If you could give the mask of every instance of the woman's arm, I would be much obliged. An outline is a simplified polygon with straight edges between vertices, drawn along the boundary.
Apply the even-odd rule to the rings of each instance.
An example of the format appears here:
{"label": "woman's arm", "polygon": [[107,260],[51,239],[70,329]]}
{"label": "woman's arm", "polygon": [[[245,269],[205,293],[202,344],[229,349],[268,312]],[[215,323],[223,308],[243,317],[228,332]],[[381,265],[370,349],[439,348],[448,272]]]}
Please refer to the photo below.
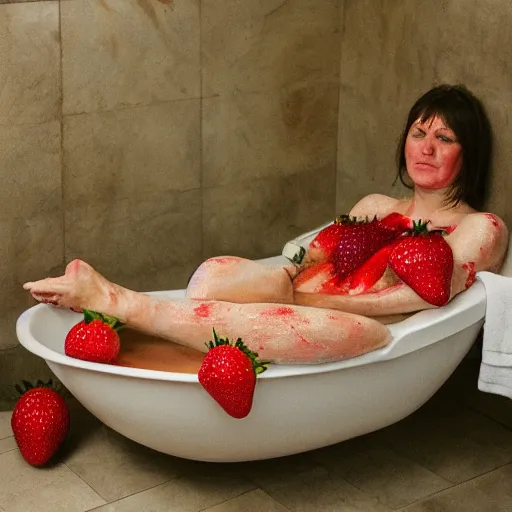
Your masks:
{"label": "woman's arm", "polygon": [[[476,272],[484,270],[498,272],[504,259],[508,244],[508,231],[503,221],[493,214],[485,213],[475,213],[466,216],[462,219],[457,227],[446,239],[452,250],[454,258],[454,263],[450,299],[473,284]],[[306,293],[299,290],[295,292],[295,304],[336,309],[357,314],[374,317],[413,312],[435,307],[425,301],[409,287],[400,281],[393,285],[379,291],[357,295],[332,295],[313,293]]]}

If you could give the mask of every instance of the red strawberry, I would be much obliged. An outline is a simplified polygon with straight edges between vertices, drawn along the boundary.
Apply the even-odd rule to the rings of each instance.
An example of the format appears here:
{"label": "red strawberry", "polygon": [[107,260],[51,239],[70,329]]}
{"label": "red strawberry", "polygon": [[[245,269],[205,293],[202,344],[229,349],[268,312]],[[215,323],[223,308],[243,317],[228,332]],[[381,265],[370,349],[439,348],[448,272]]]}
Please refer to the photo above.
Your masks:
{"label": "red strawberry", "polygon": [[117,332],[123,325],[116,318],[86,310],[84,310],[84,320],[73,326],[66,336],[65,343],[65,354],[71,357],[94,362],[110,364],[115,363],[120,350],[120,340]]}
{"label": "red strawberry", "polygon": [[401,280],[413,289],[422,299],[435,306],[442,306],[447,303],[450,297],[453,268],[453,254],[451,248],[442,235],[442,231],[427,231],[427,224],[420,221],[414,223],[412,233],[399,242],[391,254],[389,260],[389,265]]}
{"label": "red strawberry", "polygon": [[198,380],[204,388],[220,405],[229,415],[235,418],[245,418],[251,411],[256,381],[256,375],[265,371],[267,362],[257,362],[257,353],[251,351],[245,346],[239,337],[233,346],[228,338],[218,338],[214,329],[214,340],[207,343],[209,350],[203,361],[198,373]]}
{"label": "red strawberry", "polygon": [[394,230],[399,234],[404,233],[404,232],[413,228],[413,223],[412,219],[401,214],[396,212],[392,212],[380,220],[380,223],[383,227]]}
{"label": "red strawberry", "polygon": [[352,219],[345,217],[345,228],[341,235],[337,246],[333,254],[333,261],[337,278],[341,281],[371,257],[375,253],[395,239],[404,231],[400,226],[390,225],[383,223],[376,218],[371,221],[365,220],[361,221],[354,218]]}
{"label": "red strawberry", "polygon": [[[375,217],[371,222],[367,220],[358,220],[354,217],[351,218],[347,215],[342,215],[336,218],[334,222],[319,232],[309,245],[309,252],[311,259],[315,261],[338,260],[338,277],[341,279],[389,241],[397,237],[412,226],[411,219],[398,213],[394,212],[379,220]],[[351,253],[340,257],[340,253],[345,253],[347,249]],[[351,260],[355,250],[356,256],[355,260]]]}
{"label": "red strawberry", "polygon": [[[40,466],[49,461],[64,441],[69,428],[69,411],[65,402],[61,395],[54,390],[39,383],[34,389],[29,383],[25,383],[27,390],[16,403],[11,420],[11,426],[21,454],[28,463],[35,466]],[[21,388],[17,386],[18,391],[22,392]]]}
{"label": "red strawberry", "polygon": [[388,265],[389,257],[397,243],[399,240],[395,240],[379,250],[374,254],[351,274],[346,279],[349,286],[348,294],[355,295],[365,293],[377,283],[384,274]]}
{"label": "red strawberry", "polygon": [[348,216],[342,216],[335,219],[334,223],[321,230],[313,240],[309,243],[309,252],[313,257],[314,260],[323,261],[328,260],[337,246],[342,233],[344,231],[345,227],[343,219]]}

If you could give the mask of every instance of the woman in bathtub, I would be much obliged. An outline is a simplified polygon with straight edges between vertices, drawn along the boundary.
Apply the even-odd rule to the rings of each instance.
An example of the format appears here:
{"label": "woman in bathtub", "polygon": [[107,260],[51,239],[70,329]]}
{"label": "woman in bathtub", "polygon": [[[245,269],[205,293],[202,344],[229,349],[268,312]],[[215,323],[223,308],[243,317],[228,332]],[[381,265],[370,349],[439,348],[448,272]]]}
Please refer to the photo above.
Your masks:
{"label": "woman in bathtub", "polygon": [[[390,340],[390,332],[384,324],[391,317],[434,307],[400,279],[388,268],[375,284],[362,291],[339,288],[338,293],[319,293],[333,276],[329,272],[317,271],[325,262],[313,245],[307,252],[303,265],[267,266],[241,258],[229,257],[213,258],[203,263],[191,278],[184,301],[163,301],[129,290],[110,282],[82,260],[74,260],[68,265],[64,276],[27,283],[23,286],[39,301],[74,310],[89,309],[117,317],[130,327],[200,350],[205,350],[205,341],[211,339],[212,329],[231,338],[241,337],[261,358],[281,363],[317,363],[352,357],[386,345]],[[493,214],[479,213],[490,169],[492,138],[489,123],[482,105],[466,88],[459,86],[439,86],[427,92],[412,107],[397,151],[400,180],[412,182],[412,198],[400,199],[374,194],[364,198],[353,207],[350,216],[382,219],[392,213],[401,214],[408,224],[421,219],[429,222],[429,229],[444,229],[449,233],[445,238],[454,257],[449,300],[474,283],[475,273],[482,270],[498,271],[503,261],[508,241],[508,233],[503,221]]]}

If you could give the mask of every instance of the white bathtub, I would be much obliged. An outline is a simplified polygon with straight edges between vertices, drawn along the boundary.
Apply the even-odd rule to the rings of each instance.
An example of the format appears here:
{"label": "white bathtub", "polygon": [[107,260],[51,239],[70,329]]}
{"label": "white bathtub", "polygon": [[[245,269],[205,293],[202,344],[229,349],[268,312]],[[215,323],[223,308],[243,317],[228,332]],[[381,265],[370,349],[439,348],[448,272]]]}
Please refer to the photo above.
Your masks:
{"label": "white bathtub", "polygon": [[[393,336],[392,342],[386,347],[356,358],[334,363],[310,365],[272,365],[258,378],[252,411],[246,419],[236,420],[227,415],[199,384],[197,375],[128,368],[92,363],[68,357],[64,354],[64,339],[70,327],[81,319],[81,315],[40,304],[24,312],[17,321],[17,334],[22,346],[46,360],[52,371],[86,408],[108,426],[131,439],[161,452],[190,459],[222,462],[261,459],[288,455],[332,444],[376,430],[398,421],[416,410],[432,396],[449,377],[473,344],[484,320],[486,301],[484,286],[478,279],[474,285],[443,308],[421,312],[399,323],[389,326]],[[156,297],[182,297],[183,291],[153,292]],[[282,256],[265,261],[282,261]]]}

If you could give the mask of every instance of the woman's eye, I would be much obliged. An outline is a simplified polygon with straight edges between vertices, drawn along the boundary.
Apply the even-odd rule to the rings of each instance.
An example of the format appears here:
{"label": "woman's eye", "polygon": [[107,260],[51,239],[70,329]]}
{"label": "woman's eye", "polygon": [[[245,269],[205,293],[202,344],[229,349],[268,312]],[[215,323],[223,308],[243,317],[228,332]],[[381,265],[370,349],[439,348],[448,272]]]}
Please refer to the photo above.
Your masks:
{"label": "woman's eye", "polygon": [[411,135],[415,138],[420,138],[424,136],[426,134],[423,131],[419,130],[414,130]]}
{"label": "woman's eye", "polygon": [[447,143],[453,143],[454,141],[453,139],[447,136],[443,135],[439,135],[438,138],[440,140]]}

